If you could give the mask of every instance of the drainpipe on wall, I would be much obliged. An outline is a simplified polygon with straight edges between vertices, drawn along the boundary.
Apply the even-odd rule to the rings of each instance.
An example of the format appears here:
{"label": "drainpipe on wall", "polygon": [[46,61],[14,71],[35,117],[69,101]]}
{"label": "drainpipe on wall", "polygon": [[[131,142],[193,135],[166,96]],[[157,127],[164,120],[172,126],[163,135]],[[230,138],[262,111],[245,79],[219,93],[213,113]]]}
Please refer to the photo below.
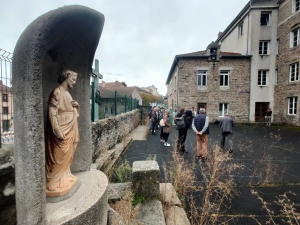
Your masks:
{"label": "drainpipe on wall", "polygon": [[246,55],[248,55],[248,50],[249,36],[249,22],[250,18],[249,15],[251,10],[252,0],[250,0],[250,6],[249,11],[247,16],[248,20],[247,33],[247,44]]}
{"label": "drainpipe on wall", "polygon": [[249,83],[249,97],[248,112],[248,123],[250,123],[250,113],[251,99],[251,71],[252,57],[250,59],[250,64],[249,68],[250,72]]}
{"label": "drainpipe on wall", "polygon": [[176,86],[176,90],[177,104],[176,104],[178,108],[179,103],[178,105],[179,101],[179,92],[178,87],[179,73],[179,61],[177,61],[177,73]]}

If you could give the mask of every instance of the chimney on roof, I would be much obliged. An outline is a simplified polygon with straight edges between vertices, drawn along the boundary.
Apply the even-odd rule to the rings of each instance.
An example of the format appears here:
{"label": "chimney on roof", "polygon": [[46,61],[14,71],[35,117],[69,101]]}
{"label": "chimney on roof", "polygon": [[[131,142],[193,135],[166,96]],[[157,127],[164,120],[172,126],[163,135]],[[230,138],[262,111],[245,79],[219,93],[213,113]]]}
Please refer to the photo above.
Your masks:
{"label": "chimney on roof", "polygon": [[104,82],[103,79],[101,84],[104,89],[105,87],[105,80]]}
{"label": "chimney on roof", "polygon": [[218,34],[218,39],[222,34],[223,32],[220,31]]}

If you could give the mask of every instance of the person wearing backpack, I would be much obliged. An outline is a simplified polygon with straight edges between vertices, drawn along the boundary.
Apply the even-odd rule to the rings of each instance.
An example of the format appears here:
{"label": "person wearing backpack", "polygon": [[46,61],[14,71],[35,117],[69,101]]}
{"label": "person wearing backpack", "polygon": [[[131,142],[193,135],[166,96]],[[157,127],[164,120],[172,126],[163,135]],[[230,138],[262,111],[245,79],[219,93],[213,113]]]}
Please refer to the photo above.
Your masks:
{"label": "person wearing backpack", "polygon": [[203,160],[204,161],[208,160],[207,159],[207,146],[209,131],[209,120],[208,116],[204,115],[206,114],[206,110],[204,108],[200,108],[199,113],[195,118],[192,125],[192,129],[194,130],[196,134],[196,138],[197,148],[196,154],[198,158]]}
{"label": "person wearing backpack", "polygon": [[185,146],[184,144],[186,139],[188,127],[189,127],[189,123],[188,118],[185,113],[185,109],[181,107],[177,114],[175,119],[175,123],[177,127],[178,133],[177,148],[178,152],[184,153],[188,153],[188,151],[186,151]]}

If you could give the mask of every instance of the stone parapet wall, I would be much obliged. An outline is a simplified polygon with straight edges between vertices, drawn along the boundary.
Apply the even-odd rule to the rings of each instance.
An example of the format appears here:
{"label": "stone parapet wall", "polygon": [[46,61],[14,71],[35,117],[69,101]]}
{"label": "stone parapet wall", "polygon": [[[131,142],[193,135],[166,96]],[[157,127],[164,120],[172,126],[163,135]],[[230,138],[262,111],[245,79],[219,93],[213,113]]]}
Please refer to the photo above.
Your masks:
{"label": "stone parapet wall", "polygon": [[123,137],[124,137],[134,129],[138,126],[141,117],[140,114],[140,110],[136,110],[125,113],[112,117],[101,120],[95,121],[97,122],[92,123],[92,137],[93,159],[93,163],[98,158],[100,154],[108,149],[110,149],[116,145],[117,143],[121,142]]}

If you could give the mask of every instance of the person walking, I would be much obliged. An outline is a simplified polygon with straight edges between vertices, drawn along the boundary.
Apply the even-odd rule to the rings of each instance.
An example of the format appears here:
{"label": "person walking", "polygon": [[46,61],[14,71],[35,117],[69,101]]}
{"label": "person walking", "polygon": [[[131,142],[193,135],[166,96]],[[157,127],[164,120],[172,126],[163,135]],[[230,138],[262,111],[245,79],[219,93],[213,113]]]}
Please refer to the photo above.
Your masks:
{"label": "person walking", "polygon": [[189,129],[192,121],[193,114],[190,107],[188,107],[188,109],[186,111],[186,116],[188,117],[189,125],[188,129]]}
{"label": "person walking", "polygon": [[168,110],[166,110],[164,114],[164,118],[163,116],[165,127],[164,125],[163,130],[164,146],[166,146],[167,147],[171,145],[168,142],[168,138],[172,128],[172,126],[170,122],[170,111]]}
{"label": "person walking", "polygon": [[199,113],[194,119],[192,126],[192,128],[196,134],[196,147],[197,149],[196,154],[198,158],[198,159],[202,159],[204,161],[208,160],[207,159],[207,147],[209,131],[209,118],[210,117],[206,116],[206,111],[204,108],[200,108]]}
{"label": "person walking", "polygon": [[158,108],[154,106],[152,111],[151,114],[151,132],[154,136],[155,132],[155,131],[158,121],[158,112],[157,114]]}
{"label": "person walking", "polygon": [[185,145],[186,135],[187,137],[187,132],[189,125],[188,119],[185,113],[185,109],[181,107],[175,118],[175,122],[178,130],[178,134],[177,147],[178,152],[183,153],[188,153],[188,150],[187,152],[184,143]]}
{"label": "person walking", "polygon": [[227,137],[229,144],[229,153],[233,153],[233,145],[232,138],[233,132],[232,134],[232,129],[234,126],[234,122],[232,118],[227,114],[224,114],[226,115],[222,118],[221,119],[219,125],[221,128],[222,136],[221,143],[221,147],[223,150],[225,146],[225,142],[226,138]]}
{"label": "person walking", "polygon": [[272,111],[269,107],[266,114],[267,124],[267,126],[271,126],[271,123]]}
{"label": "person walking", "polygon": [[162,109],[158,115],[159,119],[158,122],[159,120],[160,132],[160,142],[164,142],[163,133],[163,127],[165,126],[161,126],[160,121],[163,120],[165,112],[166,111]]}

